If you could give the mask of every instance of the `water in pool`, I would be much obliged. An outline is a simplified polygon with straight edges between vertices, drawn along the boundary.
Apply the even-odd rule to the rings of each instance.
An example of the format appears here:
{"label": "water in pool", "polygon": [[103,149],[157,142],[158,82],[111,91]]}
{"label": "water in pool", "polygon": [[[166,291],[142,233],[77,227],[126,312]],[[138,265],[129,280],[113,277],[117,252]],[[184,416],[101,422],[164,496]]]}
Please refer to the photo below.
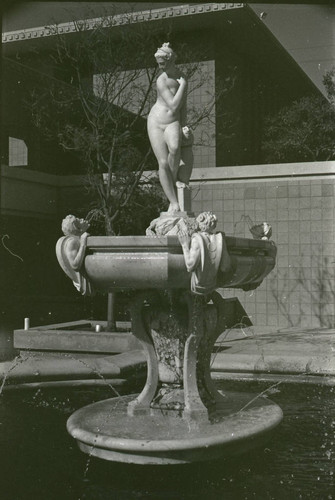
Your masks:
{"label": "water in pool", "polygon": [[[284,419],[266,446],[232,459],[191,465],[167,466],[141,466],[118,464],[91,458],[79,451],[75,442],[66,432],[66,420],[75,409],[97,400],[112,397],[111,390],[93,388],[89,389],[42,389],[26,391],[7,391],[2,394],[0,409],[0,499],[5,500],[127,500],[148,499],[152,500],[293,499],[335,499],[335,387],[289,384],[281,383],[271,395],[271,399],[280,405],[284,412]],[[239,383],[220,383],[224,388],[246,390],[246,386]],[[247,388],[255,392],[264,390],[264,386],[256,384]]]}

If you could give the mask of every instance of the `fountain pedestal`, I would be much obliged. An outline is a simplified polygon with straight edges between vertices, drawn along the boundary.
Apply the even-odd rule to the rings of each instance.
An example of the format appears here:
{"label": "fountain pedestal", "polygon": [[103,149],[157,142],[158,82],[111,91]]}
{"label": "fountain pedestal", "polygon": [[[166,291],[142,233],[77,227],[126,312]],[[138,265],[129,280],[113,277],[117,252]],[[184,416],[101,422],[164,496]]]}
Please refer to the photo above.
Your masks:
{"label": "fountain pedestal", "polygon": [[[130,288],[135,289],[131,300],[132,332],[142,344],[147,357],[147,381],[141,394],[110,399],[92,404],[77,411],[68,419],[67,428],[84,452],[107,460],[143,464],[173,464],[212,459],[240,452],[262,443],[269,433],[282,419],[281,409],[269,400],[249,394],[219,392],[210,377],[210,365],[212,349],[217,337],[226,329],[225,301],[217,291],[205,297],[192,294],[189,290],[190,277],[186,270],[180,245],[176,237],[150,238],[136,237],[104,238],[90,238],[85,263],[85,273],[93,286],[104,290]],[[229,255],[232,263],[230,271],[225,274],[223,286],[255,288],[275,265],[275,247],[268,242],[227,239]]]}
{"label": "fountain pedestal", "polygon": [[224,329],[225,317],[225,302],[219,293],[213,292],[210,305],[205,298],[183,290],[169,290],[165,291],[145,292],[137,295],[132,302],[132,312],[133,330],[145,349],[148,369],[147,382],[141,394],[128,405],[128,415],[157,415],[178,416],[189,422],[209,421],[214,418],[219,405],[224,405],[224,398],[217,390],[210,376],[210,365],[211,355],[215,341]]}

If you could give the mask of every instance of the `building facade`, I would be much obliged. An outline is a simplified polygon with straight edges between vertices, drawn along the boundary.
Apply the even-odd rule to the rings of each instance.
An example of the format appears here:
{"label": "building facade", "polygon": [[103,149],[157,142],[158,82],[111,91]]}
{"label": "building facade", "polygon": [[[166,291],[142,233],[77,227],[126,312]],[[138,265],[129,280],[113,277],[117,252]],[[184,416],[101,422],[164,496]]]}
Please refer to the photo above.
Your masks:
{"label": "building facade", "polygon": [[[277,268],[260,288],[252,293],[237,293],[255,327],[275,329],[291,326],[307,326],[330,325],[334,320],[334,291],[331,284],[334,256],[334,197],[335,163],[263,165],[261,144],[265,116],[303,96],[318,94],[318,90],[248,6],[244,4],[211,3],[167,6],[151,9],[140,3],[141,11],[132,13],[130,27],[139,23],[149,30],[155,25],[164,38],[168,32],[175,47],[191,46],[205,72],[211,76],[205,87],[197,89],[190,97],[191,105],[206,105],[209,95],[219,89],[223,82],[226,87],[208,119],[196,129],[196,138],[207,132],[207,140],[195,149],[195,166],[191,180],[193,209],[195,213],[210,209],[219,216],[219,229],[230,235],[249,237],[248,222],[269,222],[273,228],[273,239],[279,247]],[[33,296],[37,303],[44,296],[43,312],[37,314],[36,321],[45,322],[56,317],[61,303],[68,302],[68,297],[78,302],[78,314],[82,316],[82,303],[58,269],[54,255],[54,245],[60,233],[60,221],[65,214],[82,210],[88,202],[85,193],[84,167],[75,156],[65,154],[55,142],[47,141],[31,127],[29,113],[22,103],[28,91],[56,79],[67,85],[71,84],[65,71],[56,70],[50,62],[50,55],[55,48],[55,38],[45,21],[44,27],[32,26],[6,31],[3,36],[6,76],[3,88],[1,200],[1,225],[3,234],[8,234],[14,250],[23,257],[23,263],[2,247],[2,298],[22,296],[27,305],[23,317],[28,314]],[[72,19],[63,19],[57,28],[75,41],[79,24]],[[118,31],[129,25],[128,13],[114,12],[116,40]],[[93,91],[98,77],[93,71],[87,77]],[[181,63],[192,63],[181,56]],[[86,22],[94,24],[93,16]],[[225,291],[227,296],[235,292]]]}

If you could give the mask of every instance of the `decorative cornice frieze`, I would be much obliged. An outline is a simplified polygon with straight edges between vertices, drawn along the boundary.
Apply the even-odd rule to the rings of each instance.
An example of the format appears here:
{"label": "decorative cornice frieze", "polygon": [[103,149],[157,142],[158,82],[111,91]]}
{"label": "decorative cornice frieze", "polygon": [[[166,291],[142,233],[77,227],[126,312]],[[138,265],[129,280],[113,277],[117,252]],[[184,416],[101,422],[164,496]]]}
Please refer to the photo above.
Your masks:
{"label": "decorative cornice frieze", "polygon": [[[189,4],[165,8],[160,8],[130,13],[123,13],[108,17],[113,19],[113,26],[117,26],[134,23],[161,20],[171,18],[176,18],[184,16],[190,16],[239,8],[243,7],[245,3],[208,3],[204,4]],[[55,34],[55,30],[47,26],[30,28],[21,30],[5,32],[2,35],[2,42],[7,43],[41,38],[51,36]],[[85,24],[86,29],[92,29],[102,18],[93,18],[93,19],[65,22],[57,25],[57,33],[63,34],[76,32],[81,24]]]}

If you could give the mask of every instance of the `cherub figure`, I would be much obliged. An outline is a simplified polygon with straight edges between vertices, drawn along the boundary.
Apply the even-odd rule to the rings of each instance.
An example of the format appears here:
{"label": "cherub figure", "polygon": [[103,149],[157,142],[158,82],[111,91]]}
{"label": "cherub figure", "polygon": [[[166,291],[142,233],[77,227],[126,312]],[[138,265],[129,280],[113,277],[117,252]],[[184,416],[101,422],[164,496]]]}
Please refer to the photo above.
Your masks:
{"label": "cherub figure", "polygon": [[190,238],[186,231],[180,231],[178,235],[179,240],[182,246],[186,267],[189,272],[192,272],[191,283],[191,291],[195,294],[202,295],[206,295],[212,292],[218,286],[217,282],[218,276],[220,271],[226,272],[230,266],[230,259],[222,232],[216,233],[217,217],[211,212],[203,212],[196,219],[198,229]]}
{"label": "cherub figure", "polygon": [[56,253],[59,263],[66,274],[72,280],[75,287],[79,291],[84,295],[91,295],[92,293],[91,285],[85,276],[85,274],[82,268],[84,260],[87,242],[87,239],[89,235],[86,231],[89,227],[89,223],[84,219],[80,219],[72,215],[68,215],[62,222],[62,229],[64,236],[59,239],[56,246]]}

